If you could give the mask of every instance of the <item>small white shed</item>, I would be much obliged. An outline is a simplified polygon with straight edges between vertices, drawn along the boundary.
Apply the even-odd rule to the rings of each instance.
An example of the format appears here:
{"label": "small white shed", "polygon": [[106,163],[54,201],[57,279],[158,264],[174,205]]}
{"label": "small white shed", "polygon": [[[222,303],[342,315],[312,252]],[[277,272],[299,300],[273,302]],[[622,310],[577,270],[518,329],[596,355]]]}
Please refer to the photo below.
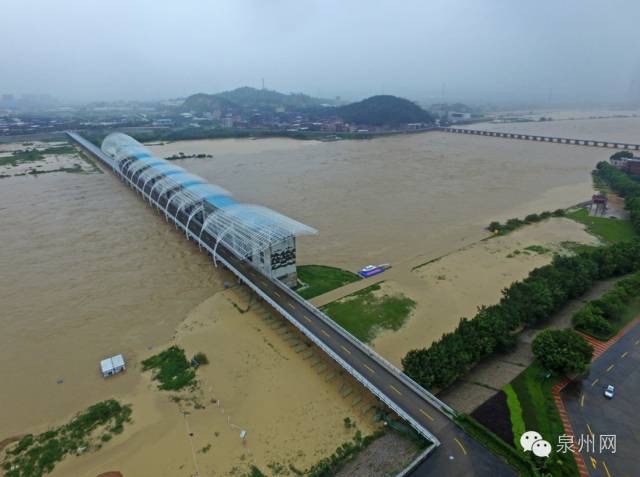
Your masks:
{"label": "small white shed", "polygon": [[102,374],[104,378],[120,373],[126,369],[125,363],[123,355],[120,354],[115,356],[102,360],[100,364]]}

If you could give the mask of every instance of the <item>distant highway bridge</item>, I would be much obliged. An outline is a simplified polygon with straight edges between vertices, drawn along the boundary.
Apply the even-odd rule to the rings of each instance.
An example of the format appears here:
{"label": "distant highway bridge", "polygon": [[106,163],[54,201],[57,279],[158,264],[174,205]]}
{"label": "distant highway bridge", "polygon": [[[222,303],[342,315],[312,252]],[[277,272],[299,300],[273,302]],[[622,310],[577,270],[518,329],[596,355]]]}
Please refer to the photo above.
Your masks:
{"label": "distant highway bridge", "polygon": [[269,278],[228,250],[222,242],[218,243],[198,219],[173,206],[170,200],[153,193],[152,187],[142,185],[120,171],[114,160],[93,144],[75,132],[67,132],[68,137],[87,154],[96,159],[113,171],[123,182],[137,192],[154,207],[166,214],[185,235],[218,262],[223,264],[242,281],[389,408],[406,421],[419,433],[433,443],[429,460],[418,467],[413,475],[437,476],[515,476],[513,470],[464,433],[454,422],[455,411],[416,383],[394,366],[343,329],[322,312],[278,280]]}
{"label": "distant highway bridge", "polygon": [[581,139],[551,136],[546,136],[534,134],[512,133],[454,127],[442,127],[437,130],[445,132],[463,134],[486,136],[513,139],[533,141],[551,143],[595,147],[616,149],[633,150],[640,150],[640,144],[634,144],[623,142],[609,141],[590,139]]}

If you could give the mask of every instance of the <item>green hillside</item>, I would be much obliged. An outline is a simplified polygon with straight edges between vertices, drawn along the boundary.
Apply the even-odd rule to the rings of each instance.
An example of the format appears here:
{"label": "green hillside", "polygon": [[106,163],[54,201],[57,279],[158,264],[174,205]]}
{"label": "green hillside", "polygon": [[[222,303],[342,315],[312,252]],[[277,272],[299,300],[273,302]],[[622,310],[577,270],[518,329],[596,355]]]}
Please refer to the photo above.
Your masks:
{"label": "green hillside", "polygon": [[395,125],[411,123],[432,122],[433,119],[431,115],[416,104],[406,99],[390,95],[381,95],[371,97],[359,102],[349,104],[336,109],[337,114],[346,122],[358,124],[362,124],[379,126],[386,125]]}
{"label": "green hillside", "polygon": [[259,89],[248,87],[241,87],[236,89],[215,94],[207,94],[201,93],[189,96],[183,105],[183,109],[193,111],[209,111],[213,109],[244,109],[273,108],[279,107],[301,109],[316,108],[326,104],[330,104],[331,100],[316,98],[300,93],[296,93],[284,94],[276,91],[264,89]]}

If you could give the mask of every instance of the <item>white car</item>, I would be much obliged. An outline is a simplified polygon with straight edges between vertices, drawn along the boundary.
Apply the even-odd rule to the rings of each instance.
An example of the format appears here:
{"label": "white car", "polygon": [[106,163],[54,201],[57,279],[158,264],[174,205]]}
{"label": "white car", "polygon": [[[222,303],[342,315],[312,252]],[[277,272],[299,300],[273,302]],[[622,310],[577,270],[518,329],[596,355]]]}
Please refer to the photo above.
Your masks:
{"label": "white car", "polygon": [[605,390],[604,392],[604,396],[609,399],[612,399],[614,395],[615,389],[613,385],[608,385]]}

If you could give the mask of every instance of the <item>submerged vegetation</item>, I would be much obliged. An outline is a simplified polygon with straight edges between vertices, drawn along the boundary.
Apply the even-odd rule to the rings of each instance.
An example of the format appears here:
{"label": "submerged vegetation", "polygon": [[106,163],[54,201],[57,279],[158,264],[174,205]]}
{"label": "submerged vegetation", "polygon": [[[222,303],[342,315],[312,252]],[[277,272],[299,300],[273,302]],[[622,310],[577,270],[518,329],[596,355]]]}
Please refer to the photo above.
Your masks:
{"label": "submerged vegetation", "polygon": [[[404,371],[425,388],[440,389],[447,387],[481,361],[496,352],[507,350],[515,344],[517,332],[525,327],[542,323],[569,301],[584,294],[595,281],[632,273],[640,270],[640,242],[637,238],[631,241],[621,241],[607,246],[574,250],[576,256],[556,256],[551,264],[535,269],[524,280],[514,283],[503,291],[499,304],[481,308],[473,319],[462,318],[457,328],[426,348],[409,351],[402,360]],[[630,211],[632,224],[637,234],[640,230],[640,183],[634,181],[629,176],[606,163],[600,162],[594,174],[625,199],[625,207]],[[607,326],[602,327],[602,320],[581,318],[578,323],[597,332],[608,332]]]}
{"label": "submerged vegetation", "polygon": [[196,386],[195,371],[192,365],[186,357],[184,350],[177,346],[173,346],[143,361],[142,360],[143,371],[153,370],[153,379],[159,381],[159,389],[176,391],[184,388]]}
{"label": "submerged vegetation", "polygon": [[447,387],[483,359],[498,351],[507,350],[515,344],[517,332],[524,327],[536,325],[544,322],[570,300],[579,297],[589,289],[595,281],[623,275],[640,269],[640,242],[627,243],[622,243],[580,251],[574,257],[556,256],[551,264],[535,269],[523,280],[514,283],[503,291],[499,304],[481,308],[473,319],[462,318],[457,328],[427,348],[409,351],[402,361],[405,372],[424,387],[434,389]]}
{"label": "submerged vegetation", "polygon": [[360,431],[356,432],[352,441],[343,443],[331,456],[323,459],[305,471],[303,474],[309,477],[329,477],[335,475],[337,471],[356,455],[368,446],[375,440],[383,435],[386,430],[380,429],[369,436],[362,437]]}
{"label": "submerged vegetation", "polygon": [[103,442],[108,442],[114,434],[120,434],[124,429],[124,424],[131,421],[131,406],[120,404],[117,400],[110,399],[93,405],[75,417],[68,423],[59,427],[51,429],[37,435],[28,434],[14,445],[6,450],[5,457],[2,465],[5,477],[40,477],[53,471],[56,464],[64,459],[66,455],[73,454],[78,455],[101,448]]}
{"label": "submerged vegetation", "polygon": [[542,221],[552,217],[563,217],[565,213],[564,209],[558,209],[552,212],[546,211],[536,215],[535,213],[527,215],[524,219],[514,218],[509,219],[503,224],[497,221],[493,221],[488,225],[487,229],[495,235],[505,235],[524,226]]}
{"label": "submerged vegetation", "polygon": [[304,285],[298,289],[298,294],[304,298],[309,299],[318,296],[353,282],[360,280],[360,276],[352,272],[335,267],[319,265],[305,265],[297,267],[298,278]]}
{"label": "submerged vegetation", "polygon": [[76,155],[77,153],[76,149],[67,143],[59,145],[51,146],[44,149],[31,148],[27,147],[24,149],[13,151],[10,156],[0,157],[0,166],[16,166],[22,164],[35,162],[43,160],[46,156],[53,155]]}
{"label": "submerged vegetation", "polygon": [[5,170],[11,171],[11,168],[26,164],[35,166],[19,173],[4,174],[0,171],[0,178],[31,175],[38,175],[57,172],[80,173],[87,173],[92,171],[83,168],[80,164],[76,163],[67,166],[63,166],[53,169],[37,169],[42,166],[35,163],[43,161],[52,156],[69,156],[74,159],[88,163],[94,172],[101,172],[94,162],[78,152],[74,147],[67,143],[62,142],[59,144],[54,144],[44,148],[32,147],[34,143],[23,143],[24,149],[19,149],[11,152],[10,155],[0,157],[0,167],[9,168]]}
{"label": "submerged vegetation", "polygon": [[341,299],[328,304],[322,310],[337,323],[356,337],[362,341],[368,343],[372,341],[380,330],[398,330],[403,325],[415,306],[415,302],[402,294],[384,295],[375,294],[381,290],[380,284],[376,284]]}

